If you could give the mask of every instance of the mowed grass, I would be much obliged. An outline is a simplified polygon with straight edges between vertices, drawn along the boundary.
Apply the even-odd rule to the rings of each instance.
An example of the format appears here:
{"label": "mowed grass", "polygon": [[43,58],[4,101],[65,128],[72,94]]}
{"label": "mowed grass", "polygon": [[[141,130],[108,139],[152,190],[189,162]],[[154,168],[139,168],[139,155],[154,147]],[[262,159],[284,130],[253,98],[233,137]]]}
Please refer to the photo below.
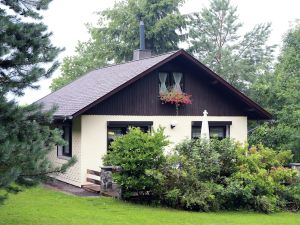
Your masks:
{"label": "mowed grass", "polygon": [[162,224],[169,225],[185,225],[189,224],[206,225],[283,225],[287,224],[292,225],[300,225],[300,213],[293,213],[285,212],[268,215],[249,212],[227,212],[209,213],[189,212],[177,210],[137,205],[124,202],[110,198],[102,197],[81,197],[73,196],[41,187],[37,187],[25,191],[16,195],[11,195],[4,205],[0,207],[0,225],[78,225],[80,224],[87,225],[158,225]]}

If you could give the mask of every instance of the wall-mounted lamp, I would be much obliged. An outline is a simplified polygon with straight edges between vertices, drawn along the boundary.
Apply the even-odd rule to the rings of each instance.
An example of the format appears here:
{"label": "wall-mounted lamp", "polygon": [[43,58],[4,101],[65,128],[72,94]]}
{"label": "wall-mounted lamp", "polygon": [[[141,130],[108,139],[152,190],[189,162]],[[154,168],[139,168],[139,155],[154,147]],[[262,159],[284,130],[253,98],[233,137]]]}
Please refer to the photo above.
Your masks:
{"label": "wall-mounted lamp", "polygon": [[173,120],[175,121],[172,121],[170,125],[171,129],[175,128],[177,124],[177,121]]}

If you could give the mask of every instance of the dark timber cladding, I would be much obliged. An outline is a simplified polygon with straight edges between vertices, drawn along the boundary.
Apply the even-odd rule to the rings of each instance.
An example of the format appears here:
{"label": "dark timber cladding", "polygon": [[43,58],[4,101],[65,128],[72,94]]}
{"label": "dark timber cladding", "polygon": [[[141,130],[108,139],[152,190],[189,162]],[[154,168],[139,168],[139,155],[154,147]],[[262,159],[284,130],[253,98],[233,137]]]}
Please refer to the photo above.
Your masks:
{"label": "dark timber cladding", "polygon": [[249,118],[253,118],[257,117],[256,112],[249,110],[249,106],[242,102],[227,89],[216,80],[208,75],[207,71],[203,70],[184,57],[180,56],[165,64],[154,71],[128,86],[83,113],[89,115],[176,115],[175,106],[167,104],[162,104],[159,98],[159,78],[158,74],[160,71],[165,72],[182,72],[184,77],[184,92],[192,95],[192,105],[181,106],[179,110],[179,115],[191,116],[194,115],[202,115],[203,110],[207,110],[210,116],[248,116]]}

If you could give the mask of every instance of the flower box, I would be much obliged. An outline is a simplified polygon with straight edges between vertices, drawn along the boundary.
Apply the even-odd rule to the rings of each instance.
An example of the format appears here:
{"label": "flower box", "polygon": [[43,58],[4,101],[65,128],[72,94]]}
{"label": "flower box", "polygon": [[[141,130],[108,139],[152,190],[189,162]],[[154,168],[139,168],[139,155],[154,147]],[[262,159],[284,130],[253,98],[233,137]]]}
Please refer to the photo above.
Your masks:
{"label": "flower box", "polygon": [[183,92],[172,89],[172,90],[167,91],[160,93],[160,100],[161,100],[163,104],[171,104],[175,105],[176,109],[176,115],[178,115],[178,111],[180,106],[183,105],[192,104],[191,95],[189,95]]}

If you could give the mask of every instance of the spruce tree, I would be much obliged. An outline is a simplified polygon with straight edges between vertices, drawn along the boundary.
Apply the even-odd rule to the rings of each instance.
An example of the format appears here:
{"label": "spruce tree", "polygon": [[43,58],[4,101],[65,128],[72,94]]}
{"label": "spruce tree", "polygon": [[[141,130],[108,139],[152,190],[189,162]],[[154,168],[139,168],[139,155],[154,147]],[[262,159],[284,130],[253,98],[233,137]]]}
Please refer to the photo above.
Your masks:
{"label": "spruce tree", "polygon": [[47,32],[47,28],[41,21],[42,18],[38,11],[47,9],[50,0],[20,0],[16,1],[4,0],[0,0],[0,112],[0,201],[4,199],[7,192],[15,190],[14,185],[29,185],[36,184],[50,173],[65,171],[67,167],[74,163],[74,159],[59,168],[54,167],[47,158],[48,153],[52,150],[56,144],[63,144],[61,137],[61,132],[51,126],[52,118],[52,112],[42,112],[40,105],[20,106],[14,101],[7,101],[7,95],[24,95],[24,88],[39,88],[35,83],[41,78],[48,78],[58,66],[58,62],[53,62],[61,49],[54,47],[51,43],[49,38],[52,34]]}
{"label": "spruce tree", "polygon": [[230,83],[245,93],[250,94],[251,86],[261,74],[268,72],[272,66],[274,46],[267,45],[267,41],[271,32],[270,28],[271,24],[258,24],[251,30],[240,36],[240,30],[243,24],[238,20],[237,8],[231,4],[230,0],[210,0],[209,7],[204,7],[201,11],[190,16],[189,29],[189,51],[197,57],[198,59],[220,75]]}

